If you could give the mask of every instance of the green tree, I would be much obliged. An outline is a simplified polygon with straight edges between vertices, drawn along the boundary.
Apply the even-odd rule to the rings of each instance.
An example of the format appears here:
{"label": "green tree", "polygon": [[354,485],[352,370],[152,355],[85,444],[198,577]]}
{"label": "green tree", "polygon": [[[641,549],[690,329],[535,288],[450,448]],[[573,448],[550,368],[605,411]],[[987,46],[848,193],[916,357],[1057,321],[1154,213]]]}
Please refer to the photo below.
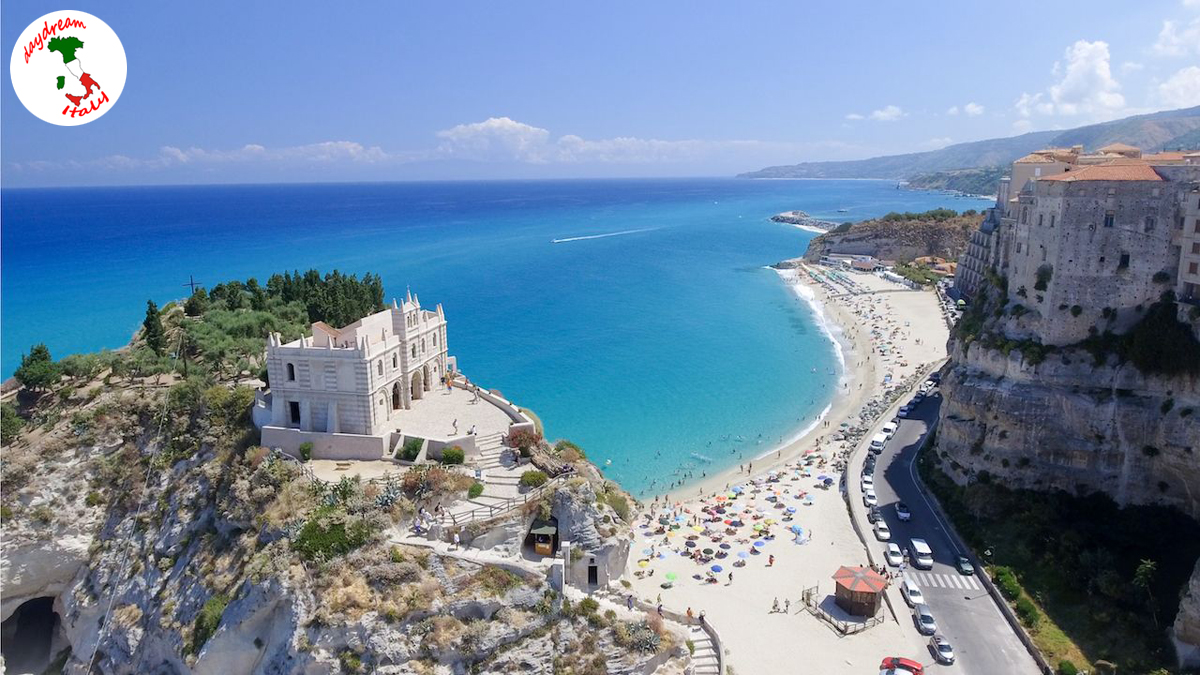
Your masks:
{"label": "green tree", "polygon": [[157,355],[163,355],[166,347],[166,335],[157,306],[152,300],[148,300],[145,318],[143,324],[143,338],[147,346]]}
{"label": "green tree", "polygon": [[186,315],[194,317],[202,315],[209,308],[209,297],[204,288],[196,288],[192,294],[184,304],[184,310]]}
{"label": "green tree", "polygon": [[45,390],[60,379],[60,369],[54,362],[48,349],[42,342],[33,347],[28,355],[22,355],[21,364],[14,373],[15,377],[24,387],[35,390]]}
{"label": "green tree", "polygon": [[15,407],[8,403],[0,404],[0,440],[5,446],[9,446],[17,437],[24,425],[24,420],[19,416]]}
{"label": "green tree", "polygon": [[1142,589],[1146,594],[1146,603],[1157,629],[1158,625],[1155,599],[1151,587],[1157,568],[1157,563],[1149,559],[1142,559],[1136,568],[1133,580],[1133,584],[1137,587]]}

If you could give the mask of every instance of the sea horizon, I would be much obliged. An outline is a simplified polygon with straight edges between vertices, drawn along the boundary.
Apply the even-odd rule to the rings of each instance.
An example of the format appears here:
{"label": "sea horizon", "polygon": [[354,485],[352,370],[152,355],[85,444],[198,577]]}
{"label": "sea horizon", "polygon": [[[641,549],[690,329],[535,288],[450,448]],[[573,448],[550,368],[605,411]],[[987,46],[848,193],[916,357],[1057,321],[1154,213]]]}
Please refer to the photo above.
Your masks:
{"label": "sea horizon", "polygon": [[3,371],[7,377],[32,344],[45,341],[55,356],[123,347],[140,324],[147,298],[162,304],[185,297],[190,275],[204,285],[300,269],[382,274],[387,301],[411,287],[427,306],[443,304],[449,321],[448,342],[465,375],[533,410],[544,422],[548,437],[573,439],[612,478],[638,496],[647,496],[764,454],[816,421],[831,402],[839,376],[835,346],[821,328],[819,312],[786,287],[767,265],[801,255],[815,234],[768,218],[794,208],[831,221],[859,220],[895,210],[921,211],[937,207],[982,208],[984,201],[892,188],[893,181],[761,181],[733,178],[486,180],[3,189],[3,217],[27,226],[3,231]]}

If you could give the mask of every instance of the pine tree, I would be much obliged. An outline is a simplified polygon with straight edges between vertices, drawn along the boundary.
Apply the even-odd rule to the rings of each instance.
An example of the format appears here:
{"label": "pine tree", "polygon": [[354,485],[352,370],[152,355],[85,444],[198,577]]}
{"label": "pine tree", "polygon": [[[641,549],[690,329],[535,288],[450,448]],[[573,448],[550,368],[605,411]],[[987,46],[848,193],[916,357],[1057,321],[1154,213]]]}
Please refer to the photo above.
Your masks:
{"label": "pine tree", "polygon": [[145,320],[143,324],[143,338],[147,346],[156,354],[160,356],[164,354],[166,345],[166,337],[157,306],[152,300],[148,300]]}

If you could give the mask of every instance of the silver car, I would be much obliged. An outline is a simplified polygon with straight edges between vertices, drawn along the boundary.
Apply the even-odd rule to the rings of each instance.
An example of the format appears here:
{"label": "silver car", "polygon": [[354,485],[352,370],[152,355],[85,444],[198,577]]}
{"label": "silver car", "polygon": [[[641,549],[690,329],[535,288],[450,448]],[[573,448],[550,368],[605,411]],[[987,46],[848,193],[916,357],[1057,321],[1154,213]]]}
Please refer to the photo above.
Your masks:
{"label": "silver car", "polygon": [[934,657],[939,664],[949,665],[955,663],[955,654],[952,645],[944,636],[936,635],[930,639],[929,647]]}
{"label": "silver car", "polygon": [[936,622],[928,605],[922,603],[914,606],[914,622],[919,632],[924,635],[935,635],[938,630]]}

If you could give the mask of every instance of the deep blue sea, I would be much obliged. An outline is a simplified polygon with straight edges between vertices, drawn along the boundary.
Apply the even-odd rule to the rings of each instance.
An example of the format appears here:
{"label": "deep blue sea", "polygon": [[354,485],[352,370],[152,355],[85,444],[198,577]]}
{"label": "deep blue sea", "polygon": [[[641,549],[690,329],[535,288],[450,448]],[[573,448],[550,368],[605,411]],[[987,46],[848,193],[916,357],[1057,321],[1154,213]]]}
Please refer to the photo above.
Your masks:
{"label": "deep blue sea", "polygon": [[[449,347],[467,376],[536,411],[551,437],[572,439],[629,490],[644,494],[656,478],[655,491],[684,471],[711,472],[761,453],[813,420],[828,403],[838,378],[833,348],[810,313],[765,265],[802,254],[812,234],[767,220],[774,213],[797,208],[830,220],[862,219],[891,211],[985,207],[987,202],[898,189],[887,181],[754,181],[730,179],[680,179],[221,186],[7,190],[0,193],[0,261],[2,265],[2,373],[9,376],[30,344],[45,342],[55,356],[122,346],[141,322],[148,297],[161,304],[186,296],[189,274],[206,285],[297,268],[381,273],[389,299],[412,287],[427,308],[442,302],[449,321]],[[629,233],[554,244],[559,239],[617,232]]]}

